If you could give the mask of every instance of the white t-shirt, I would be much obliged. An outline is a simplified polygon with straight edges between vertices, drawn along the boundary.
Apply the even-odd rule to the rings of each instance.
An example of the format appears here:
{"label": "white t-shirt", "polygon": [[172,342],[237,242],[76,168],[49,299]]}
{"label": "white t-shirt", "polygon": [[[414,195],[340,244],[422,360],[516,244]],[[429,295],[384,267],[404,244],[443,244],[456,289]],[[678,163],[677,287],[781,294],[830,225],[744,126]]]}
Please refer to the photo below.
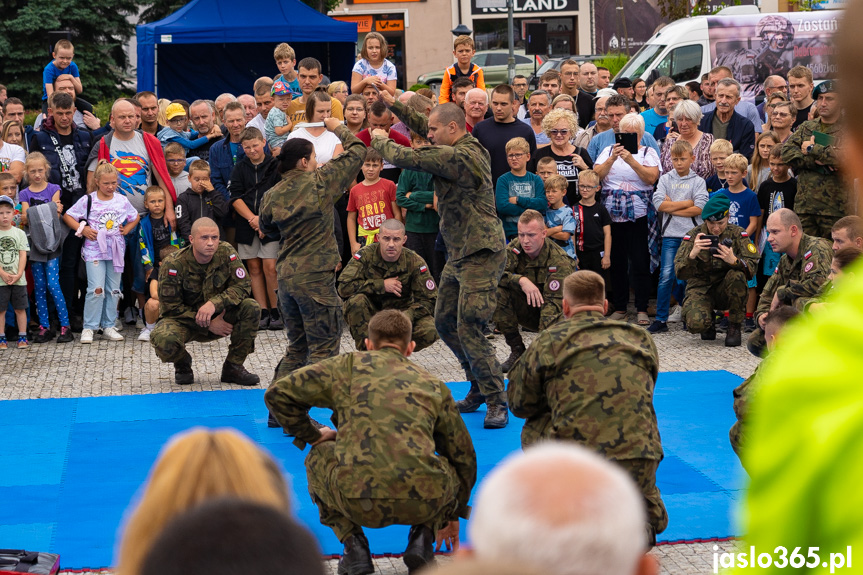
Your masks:
{"label": "white t-shirt", "polygon": [[330,131],[325,131],[319,136],[314,136],[308,132],[307,128],[300,128],[290,133],[288,140],[299,138],[309,141],[313,144],[318,165],[324,164],[331,160],[334,155],[335,147],[341,143],[340,138]]}
{"label": "white t-shirt", "polygon": [[3,142],[0,148],[0,172],[10,171],[11,163],[17,161],[24,163],[26,155],[25,150],[20,146],[6,142]]}
{"label": "white t-shirt", "polygon": [[[622,158],[617,158],[613,164],[609,172],[602,182],[602,190],[617,190],[634,191],[643,190],[651,194],[654,186],[644,183],[635,171]],[[660,167],[660,162],[659,156],[654,149],[648,146],[640,146],[638,152],[634,156],[637,162],[646,167]],[[648,206],[638,196],[632,198],[635,218],[639,218],[647,215]],[[603,164],[610,156],[612,146],[607,146],[596,159],[595,165]]]}
{"label": "white t-shirt", "polygon": [[370,62],[362,57],[353,67],[352,71],[360,74],[363,79],[372,76],[379,76],[384,83],[390,80],[397,80],[397,74],[395,66],[388,60],[384,60],[379,68],[374,68]]}

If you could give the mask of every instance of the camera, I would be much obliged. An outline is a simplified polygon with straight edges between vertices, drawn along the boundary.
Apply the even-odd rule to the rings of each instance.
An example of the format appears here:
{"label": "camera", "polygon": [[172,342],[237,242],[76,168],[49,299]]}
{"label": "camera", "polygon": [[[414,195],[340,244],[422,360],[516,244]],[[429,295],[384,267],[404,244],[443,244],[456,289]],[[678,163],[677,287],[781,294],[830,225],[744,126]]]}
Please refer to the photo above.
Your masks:
{"label": "camera", "polygon": [[722,245],[730,249],[733,245],[733,240],[730,238],[725,238],[720,241],[718,236],[704,236],[705,238],[709,238],[711,241],[711,245],[709,248],[709,253],[712,255],[718,255],[719,251],[718,246]]}

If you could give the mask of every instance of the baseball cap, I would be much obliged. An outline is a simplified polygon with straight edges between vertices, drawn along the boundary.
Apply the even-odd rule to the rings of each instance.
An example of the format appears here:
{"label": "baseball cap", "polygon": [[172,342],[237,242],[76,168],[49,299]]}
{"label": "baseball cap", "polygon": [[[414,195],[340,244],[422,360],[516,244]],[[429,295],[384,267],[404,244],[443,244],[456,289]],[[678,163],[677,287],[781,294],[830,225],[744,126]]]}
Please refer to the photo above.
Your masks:
{"label": "baseball cap", "polygon": [[0,195],[0,204],[7,204],[13,207],[14,210],[15,203],[13,199],[8,196],[4,195]]}
{"label": "baseball cap", "polygon": [[276,96],[291,96],[292,93],[288,85],[283,82],[284,81],[279,80],[274,83],[272,88],[271,95]]}
{"label": "baseball cap", "polygon": [[633,88],[633,83],[629,78],[623,77],[615,80],[612,86],[612,88],[616,90],[620,88]]}
{"label": "baseball cap", "polygon": [[171,103],[166,109],[166,119],[170,120],[176,117],[187,115],[184,108],[181,104],[175,103]]}

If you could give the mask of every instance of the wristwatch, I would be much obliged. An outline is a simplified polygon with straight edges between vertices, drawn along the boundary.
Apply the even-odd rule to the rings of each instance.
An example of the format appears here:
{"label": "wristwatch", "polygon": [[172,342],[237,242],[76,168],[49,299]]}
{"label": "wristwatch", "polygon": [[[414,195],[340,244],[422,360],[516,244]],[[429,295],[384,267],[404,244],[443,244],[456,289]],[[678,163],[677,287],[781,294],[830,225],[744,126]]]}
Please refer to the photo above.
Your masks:
{"label": "wristwatch", "polygon": [[810,144],[806,149],[807,153],[811,153],[814,147],[814,144]]}

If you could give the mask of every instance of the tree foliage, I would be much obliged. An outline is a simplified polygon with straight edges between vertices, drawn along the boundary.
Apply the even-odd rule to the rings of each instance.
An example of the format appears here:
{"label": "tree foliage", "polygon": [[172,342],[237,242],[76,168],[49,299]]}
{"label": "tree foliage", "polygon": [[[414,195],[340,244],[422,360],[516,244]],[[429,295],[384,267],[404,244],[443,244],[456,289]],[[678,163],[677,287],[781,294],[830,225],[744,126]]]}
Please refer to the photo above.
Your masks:
{"label": "tree foliage", "polygon": [[138,12],[135,2],[117,2],[113,0],[0,0],[0,67],[0,82],[7,86],[9,95],[19,97],[30,107],[39,107],[41,101],[43,68],[51,61],[48,31],[69,30],[75,50],[75,59],[81,75],[85,96],[92,102],[117,95],[121,84],[126,80],[127,57],[123,49],[134,30],[127,17]]}
{"label": "tree foliage", "polygon": [[190,2],[190,0],[154,0],[150,2],[142,2],[143,5],[147,5],[147,8],[141,13],[140,18],[141,23],[151,23],[162,19],[175,12]]}
{"label": "tree foliage", "polygon": [[301,0],[306,4],[318,11],[326,15],[329,11],[333,10],[341,4],[342,0]]}

